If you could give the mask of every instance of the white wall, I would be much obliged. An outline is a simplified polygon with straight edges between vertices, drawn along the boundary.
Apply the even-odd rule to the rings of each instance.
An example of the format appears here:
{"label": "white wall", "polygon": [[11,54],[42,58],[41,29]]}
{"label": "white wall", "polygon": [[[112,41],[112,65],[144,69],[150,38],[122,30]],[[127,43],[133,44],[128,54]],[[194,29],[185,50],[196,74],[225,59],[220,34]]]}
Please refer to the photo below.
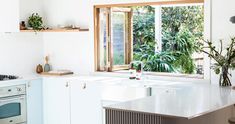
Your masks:
{"label": "white wall", "polygon": [[75,32],[73,33],[44,33],[43,37],[44,45],[44,56],[49,55],[49,61],[52,66],[52,68],[56,70],[59,69],[68,69],[73,71],[78,74],[88,74],[93,70],[94,62],[94,53],[93,49],[94,49],[93,45],[90,39],[89,32]]}
{"label": "white wall", "polygon": [[42,62],[43,53],[42,50],[43,46],[42,39],[42,35],[40,34],[35,35],[34,33],[0,33],[0,74],[14,74],[19,75],[26,74],[30,74],[35,72],[36,65]]}
{"label": "white wall", "polygon": [[44,50],[44,55],[50,55],[50,62],[55,70],[60,69],[69,69],[79,74],[88,74],[94,71],[94,53],[93,28],[93,6],[91,5],[92,1],[76,0],[45,0],[43,5],[45,13],[45,19],[48,26],[52,27],[56,27],[70,25],[74,25],[79,26],[82,28],[88,28],[91,30],[88,32],[62,33],[45,33],[43,37],[45,49]]}
{"label": "white wall", "polygon": [[[39,32],[36,36],[35,33],[0,33],[0,74],[14,74],[19,75],[30,74],[35,73],[35,69],[37,64],[42,63],[43,57],[43,47],[42,36]],[[20,19],[21,21],[26,20],[29,15],[34,12],[39,12],[42,16],[42,2],[39,0],[20,0]]]}
{"label": "white wall", "polygon": [[213,0],[212,3],[212,22],[213,32],[212,30],[213,36],[212,34],[213,40],[224,39],[229,38],[231,36],[235,36],[235,24],[233,24],[229,21],[230,19],[230,17],[235,16],[235,9],[234,4],[235,6],[235,1],[233,0],[222,0],[224,1],[218,0]]}
{"label": "white wall", "polygon": [[43,2],[40,0],[19,0],[20,2],[20,21],[27,21],[28,17],[33,13],[38,13],[42,16],[44,16],[44,11],[42,7],[43,7]]}

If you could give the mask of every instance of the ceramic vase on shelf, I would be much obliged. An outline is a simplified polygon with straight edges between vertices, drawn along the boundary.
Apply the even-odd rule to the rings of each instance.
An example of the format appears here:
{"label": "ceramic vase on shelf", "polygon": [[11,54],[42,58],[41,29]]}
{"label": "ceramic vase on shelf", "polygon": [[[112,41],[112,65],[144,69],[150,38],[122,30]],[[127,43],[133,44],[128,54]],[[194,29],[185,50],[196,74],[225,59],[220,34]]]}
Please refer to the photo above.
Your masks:
{"label": "ceramic vase on shelf", "polygon": [[43,72],[43,68],[42,65],[38,64],[40,65],[37,65],[36,72],[39,74]]}
{"label": "ceramic vase on shelf", "polygon": [[51,68],[48,62],[49,61],[49,57],[47,55],[45,58],[45,62],[46,62],[44,66],[44,72],[48,72],[51,71]]}

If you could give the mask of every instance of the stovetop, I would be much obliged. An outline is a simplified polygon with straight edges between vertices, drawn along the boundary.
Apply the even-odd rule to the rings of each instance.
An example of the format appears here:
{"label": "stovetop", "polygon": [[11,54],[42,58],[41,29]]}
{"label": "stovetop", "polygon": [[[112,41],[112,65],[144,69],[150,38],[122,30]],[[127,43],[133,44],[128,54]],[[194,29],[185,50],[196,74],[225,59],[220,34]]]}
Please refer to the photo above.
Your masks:
{"label": "stovetop", "polygon": [[18,79],[20,77],[13,75],[0,75],[0,81],[11,80]]}

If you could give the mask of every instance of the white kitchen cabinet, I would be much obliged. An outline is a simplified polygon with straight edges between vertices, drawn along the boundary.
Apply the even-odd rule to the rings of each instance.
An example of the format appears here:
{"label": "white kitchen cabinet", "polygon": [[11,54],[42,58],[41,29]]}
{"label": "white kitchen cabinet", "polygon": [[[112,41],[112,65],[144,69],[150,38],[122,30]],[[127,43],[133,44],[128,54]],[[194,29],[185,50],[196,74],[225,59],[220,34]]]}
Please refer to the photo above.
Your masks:
{"label": "white kitchen cabinet", "polygon": [[70,80],[71,88],[71,124],[102,124],[102,113],[101,94],[101,85],[98,83],[94,81],[78,80],[72,80],[71,82]]}
{"label": "white kitchen cabinet", "polygon": [[49,78],[49,77],[43,79],[43,97],[44,117],[44,124],[70,124],[70,87],[69,83],[66,79],[62,78]]}
{"label": "white kitchen cabinet", "polygon": [[73,79],[67,78],[52,78],[46,77],[43,81],[43,96],[44,124],[102,124],[102,115],[101,92],[101,85],[92,80],[82,80],[77,78]]}
{"label": "white kitchen cabinet", "polygon": [[42,105],[42,80],[40,79],[36,79],[38,80],[32,80],[27,82],[26,86],[27,92],[27,124],[41,124],[43,123],[42,118],[43,120],[42,115],[42,108],[43,110]]}
{"label": "white kitchen cabinet", "polygon": [[0,5],[0,18],[1,16],[0,23],[0,32],[19,32],[19,0],[1,0]]}

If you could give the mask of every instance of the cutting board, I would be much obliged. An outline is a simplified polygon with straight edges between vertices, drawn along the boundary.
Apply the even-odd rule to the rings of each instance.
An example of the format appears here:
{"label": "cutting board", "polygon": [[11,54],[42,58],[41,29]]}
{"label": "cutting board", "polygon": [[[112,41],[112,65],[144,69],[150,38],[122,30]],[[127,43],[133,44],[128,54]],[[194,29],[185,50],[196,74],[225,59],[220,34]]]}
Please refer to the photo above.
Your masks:
{"label": "cutting board", "polygon": [[44,72],[40,73],[41,75],[54,76],[59,76],[70,75],[74,73],[72,72]]}

